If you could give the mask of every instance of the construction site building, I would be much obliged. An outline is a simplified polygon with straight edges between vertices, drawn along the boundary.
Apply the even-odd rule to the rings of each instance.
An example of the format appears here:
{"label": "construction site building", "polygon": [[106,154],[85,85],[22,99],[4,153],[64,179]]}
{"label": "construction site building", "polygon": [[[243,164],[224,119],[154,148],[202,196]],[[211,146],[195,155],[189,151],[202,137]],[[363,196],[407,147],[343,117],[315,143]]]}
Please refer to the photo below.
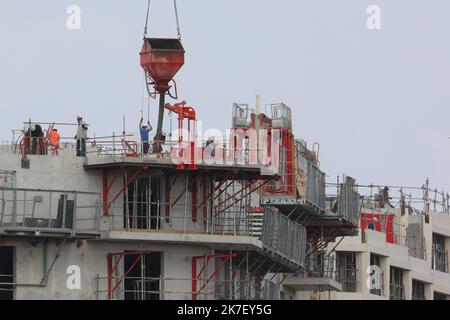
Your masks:
{"label": "construction site building", "polygon": [[318,167],[318,153],[308,149],[305,142],[293,139],[291,109],[283,104],[273,105],[269,116],[236,104],[233,108],[233,124],[230,136],[223,141],[215,141],[213,150],[203,142],[192,140],[195,135],[190,133],[182,139],[168,136],[160,154],[143,154],[141,144],[128,135],[88,139],[86,155],[77,157],[74,142],[62,140],[57,153],[46,150],[51,147],[44,138],[44,151],[34,155],[27,147],[19,129],[11,143],[0,146],[0,297],[4,299],[237,299],[272,299],[278,296],[280,286],[272,286],[274,277],[303,272],[307,257],[338,236],[354,234],[358,213],[358,195],[354,190],[354,182],[350,177],[338,184],[332,197],[325,194],[325,175]]}
{"label": "construction site building", "polygon": [[450,232],[449,197],[446,193],[430,188],[428,183],[416,188],[409,187],[359,186],[358,191],[361,195],[360,217],[358,227],[358,235],[341,238],[329,243],[315,259],[309,263],[313,266],[298,275],[287,275],[280,290],[296,291],[296,299],[367,300],[448,300],[450,296],[450,280],[448,256],[448,249],[450,245]]}

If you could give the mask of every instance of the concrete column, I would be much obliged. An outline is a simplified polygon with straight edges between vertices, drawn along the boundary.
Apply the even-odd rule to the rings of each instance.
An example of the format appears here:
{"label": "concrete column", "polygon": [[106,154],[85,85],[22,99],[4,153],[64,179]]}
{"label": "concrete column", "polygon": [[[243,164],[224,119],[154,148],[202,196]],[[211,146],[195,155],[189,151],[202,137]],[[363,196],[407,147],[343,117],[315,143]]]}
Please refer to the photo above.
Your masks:
{"label": "concrete column", "polygon": [[433,287],[431,284],[425,284],[425,299],[428,300],[434,300],[434,296]]}
{"label": "concrete column", "polygon": [[381,269],[383,273],[383,296],[389,299],[389,284],[390,278],[389,280],[390,270],[390,265],[387,257],[381,257],[380,261],[381,267]]}
{"label": "concrete column", "polygon": [[356,260],[357,282],[357,292],[361,292],[363,299],[365,299],[369,296],[370,292],[370,290],[367,285],[367,283],[369,275],[367,271],[370,265],[370,252],[362,252],[356,254]]}
{"label": "concrete column", "polygon": [[425,259],[429,265],[430,267],[432,264],[432,234],[433,234],[432,230],[431,217],[430,218],[430,223],[426,223],[424,218],[423,227],[424,246],[425,255]]}
{"label": "concrete column", "polygon": [[412,298],[412,280],[411,271],[403,271],[403,281],[405,296],[405,300],[411,300]]}

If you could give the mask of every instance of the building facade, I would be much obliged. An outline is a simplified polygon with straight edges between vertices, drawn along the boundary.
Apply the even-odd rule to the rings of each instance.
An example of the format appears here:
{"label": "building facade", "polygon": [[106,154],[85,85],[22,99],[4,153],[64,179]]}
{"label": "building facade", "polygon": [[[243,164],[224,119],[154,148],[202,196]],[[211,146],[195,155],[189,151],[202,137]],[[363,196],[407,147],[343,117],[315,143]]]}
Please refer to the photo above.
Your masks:
{"label": "building facade", "polygon": [[[288,291],[293,288],[300,289],[295,293],[298,299],[366,300],[447,300],[450,296],[450,278],[448,260],[448,250],[450,243],[450,216],[448,210],[448,195],[433,190],[433,197],[427,185],[419,188],[423,194],[409,201],[405,195],[409,192],[404,189],[397,191],[401,194],[398,203],[381,190],[378,195],[361,197],[361,209],[358,235],[342,238],[329,243],[324,253],[328,260],[319,260],[322,267],[322,273],[312,274],[302,274],[298,276],[289,276],[283,285]],[[413,209],[414,205],[420,209]]]}

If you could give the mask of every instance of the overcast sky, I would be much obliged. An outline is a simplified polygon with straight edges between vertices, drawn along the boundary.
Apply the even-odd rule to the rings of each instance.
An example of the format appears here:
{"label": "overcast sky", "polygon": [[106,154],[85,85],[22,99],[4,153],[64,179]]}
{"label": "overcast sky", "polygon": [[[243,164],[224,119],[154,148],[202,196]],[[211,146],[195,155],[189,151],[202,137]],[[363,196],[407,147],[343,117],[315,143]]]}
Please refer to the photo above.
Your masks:
{"label": "overcast sky", "polygon": [[[180,95],[196,108],[205,128],[225,129],[231,125],[231,107],[233,102],[254,103],[256,94],[261,94],[263,103],[284,102],[292,107],[295,136],[321,145],[321,167],[331,176],[344,173],[353,176],[361,183],[369,183],[420,186],[428,176],[434,186],[450,191],[450,129],[448,125],[450,113],[450,2],[446,0],[339,0],[178,0],[183,42],[186,52],[186,65],[176,77]],[[128,130],[136,130],[142,104],[143,90],[139,56],[145,19],[146,0],[40,0],[1,0],[0,6],[0,140],[10,140],[10,130],[21,128],[21,123],[29,118],[40,121],[74,122],[77,115],[83,115],[97,136],[122,132],[122,115],[126,116]],[[176,36],[172,0],[152,0],[150,36]],[[81,7],[81,30],[71,31],[66,28],[66,9],[71,3]],[[369,31],[366,25],[368,5],[378,5],[381,9],[381,30]],[[154,126],[157,117],[156,102],[151,101],[150,119]],[[64,135],[73,136],[72,130],[62,129]]]}

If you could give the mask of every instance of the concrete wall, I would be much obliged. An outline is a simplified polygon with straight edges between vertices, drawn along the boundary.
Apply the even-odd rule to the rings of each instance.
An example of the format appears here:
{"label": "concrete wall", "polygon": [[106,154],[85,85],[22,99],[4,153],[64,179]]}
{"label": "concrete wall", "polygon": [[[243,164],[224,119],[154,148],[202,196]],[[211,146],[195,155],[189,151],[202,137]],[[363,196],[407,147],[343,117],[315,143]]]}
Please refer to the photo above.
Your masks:
{"label": "concrete wall", "polygon": [[70,149],[63,151],[59,157],[49,156],[28,155],[30,162],[30,169],[21,169],[21,155],[9,152],[0,152],[0,170],[9,170],[16,171],[16,187],[20,188],[41,189],[72,190],[91,192],[101,192],[102,188],[102,182],[100,172],[92,171],[85,171],[83,167],[84,162],[84,158],[80,157],[74,157]]}
{"label": "concrete wall", "polygon": [[[446,248],[450,248],[450,216],[438,213],[430,213],[428,223],[425,216],[421,215],[405,217],[402,217],[402,221],[407,221],[417,227],[413,230],[419,236],[423,236],[425,251],[423,258],[411,256],[410,251],[408,247],[387,243],[385,234],[371,230],[366,230],[364,243],[359,236],[346,238],[337,246],[337,251],[347,251],[356,252],[356,263],[358,287],[357,293],[333,292],[330,299],[389,299],[390,266],[403,269],[403,279],[406,299],[412,299],[412,280],[423,282],[425,285],[425,295],[426,299],[433,299],[434,292],[450,295],[450,274],[431,270],[432,248],[432,234],[437,233],[446,237]],[[381,268],[384,274],[384,297],[375,296],[370,294],[369,290],[365,284],[368,276],[365,271],[370,262],[370,254],[376,254],[381,256]],[[334,247],[336,243],[330,243],[329,249]],[[327,297],[327,293],[323,293],[323,298]]]}
{"label": "concrete wall", "polygon": [[[14,171],[16,179],[15,188],[73,191],[89,192],[100,193],[102,189],[102,182],[101,177],[98,172],[88,172],[83,169],[84,158],[78,157],[74,157],[70,148],[62,151],[61,155],[57,157],[51,156],[47,156],[29,155],[30,165],[30,169],[21,168],[21,155],[10,152],[0,152],[0,170]],[[35,218],[50,218],[55,219],[58,205],[58,199],[63,193],[53,193],[45,192],[18,192],[17,212],[18,216],[15,222],[22,223],[24,215],[29,217],[31,213],[33,204],[35,209]],[[94,222],[96,211],[96,206],[99,200],[99,196],[91,195],[80,195],[77,199],[77,206],[82,206],[86,208],[77,210],[78,218],[83,219],[87,218],[92,219],[89,223],[85,222],[83,227],[96,227]],[[8,219],[11,219],[12,203],[11,200],[5,208],[6,214],[9,215],[4,222],[9,222]],[[41,196],[43,201],[34,204],[32,200],[34,196]],[[5,198],[12,200],[12,192],[5,192]],[[74,194],[69,194],[69,199],[74,200]]]}
{"label": "concrete wall", "polygon": [[[97,299],[96,290],[107,290],[107,255],[116,252],[147,250],[162,253],[162,270],[164,299],[192,299],[192,257],[203,256],[214,253],[214,248],[222,250],[236,249],[233,243],[246,242],[244,247],[248,248],[247,242],[258,242],[256,238],[225,236],[212,236],[214,241],[206,239],[201,243],[193,235],[182,233],[182,231],[203,233],[205,229],[202,219],[203,212],[199,208],[197,222],[192,221],[192,202],[191,191],[187,191],[173,207],[169,220],[162,219],[159,234],[139,231],[127,233],[133,236],[125,237],[114,237],[115,232],[105,232],[110,230],[124,228],[124,212],[123,193],[118,197],[116,203],[109,209],[109,216],[100,217],[104,212],[98,212],[101,221],[102,239],[86,240],[79,249],[75,241],[67,240],[49,275],[48,284],[44,287],[38,287],[43,275],[43,259],[44,238],[27,239],[7,238],[0,245],[15,247],[15,281],[18,285],[15,294],[15,299]],[[71,146],[67,146],[58,157],[29,155],[30,169],[21,169],[21,155],[6,149],[0,150],[0,170],[16,171],[16,188],[56,190],[71,190],[101,193],[103,189],[103,178],[101,170],[84,170],[85,159],[74,157],[75,152]],[[71,290],[66,287],[66,281],[70,275],[65,272],[70,265],[80,266],[81,272],[81,290]],[[160,215],[165,218],[165,204],[167,200],[165,193],[165,176],[161,170],[153,168],[142,174],[160,179],[161,183],[160,189],[161,197]],[[177,179],[172,191],[172,202],[186,190],[187,175],[182,173]],[[109,201],[120,192],[124,182],[121,172],[107,193]],[[172,241],[147,240],[148,234],[163,235],[175,235],[174,231],[179,231],[184,238],[178,237]],[[54,239],[48,243],[48,266],[50,266],[59,248]],[[207,280],[214,270],[216,261],[211,260],[204,276]],[[198,204],[202,201],[202,191],[199,187]],[[111,170],[107,180],[111,183],[114,174]],[[129,169],[128,178],[134,173],[133,169]],[[106,298],[108,293],[104,292],[99,298]],[[98,275],[103,278],[100,282],[95,281]],[[118,269],[123,273],[123,262]],[[214,284],[213,280],[209,286],[209,292]],[[206,297],[199,294],[199,300]],[[205,298],[214,298],[213,294]]]}
{"label": "concrete wall", "polygon": [[[192,273],[191,262],[193,256],[209,254],[211,250],[205,247],[197,246],[145,244],[126,244],[96,241],[87,241],[78,249],[76,242],[66,242],[49,275],[48,283],[46,287],[25,286],[19,285],[16,290],[16,299],[97,299],[96,290],[107,290],[107,280],[103,279],[98,282],[95,277],[99,276],[103,278],[107,278],[107,254],[125,251],[147,251],[162,252],[162,275],[165,279],[163,285],[165,293],[163,299],[191,299]],[[16,283],[21,284],[39,284],[43,274],[43,253],[44,245],[43,241],[36,243],[25,241],[8,241],[2,245],[15,247],[15,267]],[[71,275],[65,272],[70,265],[79,265],[81,272],[81,289],[70,290],[66,285],[67,278]],[[48,246],[48,265],[50,266],[59,248],[55,241],[49,241]],[[98,294],[100,299],[106,299],[107,293]],[[123,259],[118,268],[123,274]]]}

